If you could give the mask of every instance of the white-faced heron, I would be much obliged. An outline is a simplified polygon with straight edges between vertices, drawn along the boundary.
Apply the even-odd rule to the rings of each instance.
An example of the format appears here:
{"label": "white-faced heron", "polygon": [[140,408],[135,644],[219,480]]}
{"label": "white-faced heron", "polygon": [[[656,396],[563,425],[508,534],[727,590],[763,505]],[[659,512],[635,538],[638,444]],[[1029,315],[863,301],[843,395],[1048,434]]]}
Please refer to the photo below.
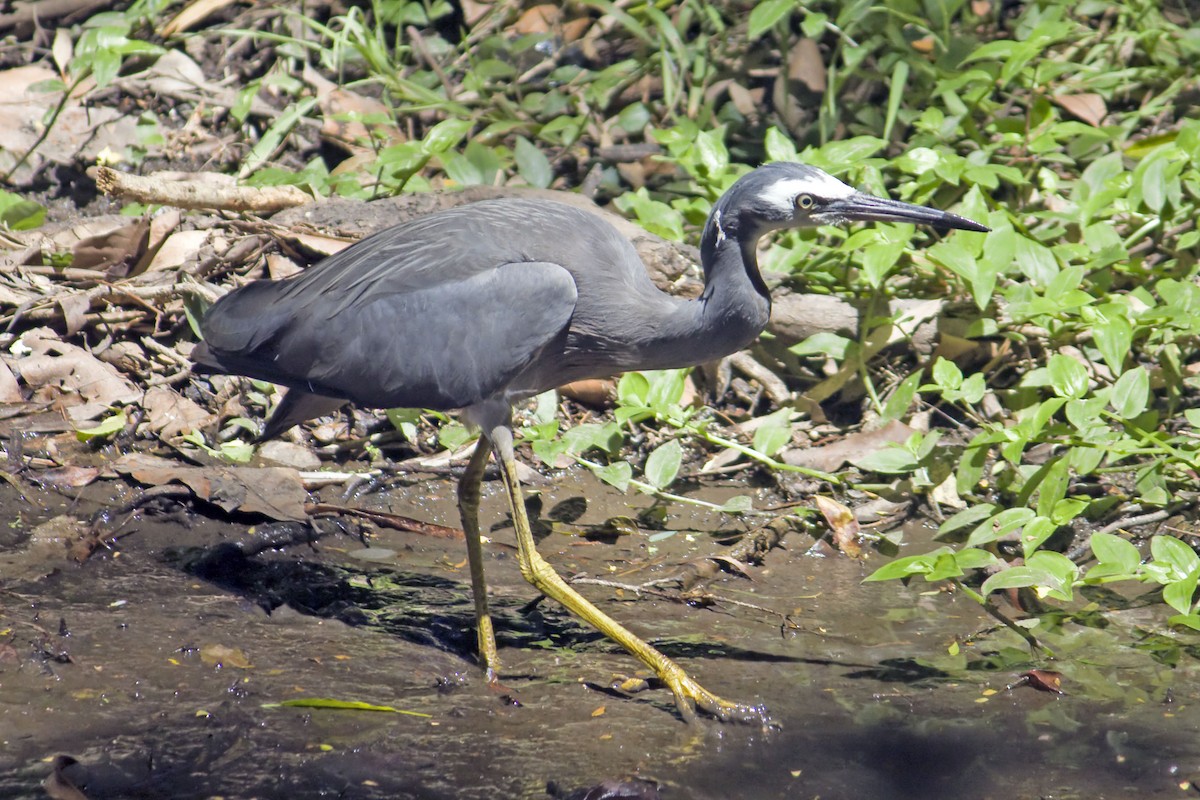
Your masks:
{"label": "white-faced heron", "polygon": [[749,345],[767,324],[771,298],[757,266],[756,249],[759,237],[772,230],[860,220],[897,221],[983,232],[986,227],[954,214],[863,194],[816,168],[780,161],[762,166],[739,179],[715,204],[704,230],[701,249],[706,288],[698,299],[682,300],[656,289],[632,244],[601,218],[572,206],[544,200],[504,199],[476,202],[384,229],[286,281],[257,281],[231,292],[213,305],[202,322],[204,341],[192,352],[199,371],[244,375],[286,386],[290,390],[268,423],[263,436],[274,435],[303,420],[330,412],[348,400],[365,407],[457,409],[483,433],[459,482],[459,507],[467,544],[482,664],[493,681],[500,663],[488,609],[478,517],[481,482],[490,450],[497,456],[515,527],[521,573],[532,585],[630,651],[670,688],[683,717],[693,719],[697,708],[721,720],[762,720],[762,708],[729,702],[704,689],[678,665],[598,609],[564,581],[536,550],[516,472],[511,416],[512,404],[568,382],[628,371],[686,367],[717,359]]}

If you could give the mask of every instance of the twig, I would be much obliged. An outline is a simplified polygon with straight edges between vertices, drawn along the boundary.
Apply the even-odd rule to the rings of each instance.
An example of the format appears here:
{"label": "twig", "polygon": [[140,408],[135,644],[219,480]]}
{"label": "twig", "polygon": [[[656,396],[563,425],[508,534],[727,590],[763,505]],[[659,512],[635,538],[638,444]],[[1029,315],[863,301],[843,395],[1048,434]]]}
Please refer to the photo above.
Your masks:
{"label": "twig", "polygon": [[98,189],[103,193],[142,203],[167,205],[189,209],[209,209],[266,214],[312,202],[312,196],[296,186],[254,187],[216,184],[195,180],[165,181],[122,173],[107,167],[97,167],[89,171],[94,177]]}

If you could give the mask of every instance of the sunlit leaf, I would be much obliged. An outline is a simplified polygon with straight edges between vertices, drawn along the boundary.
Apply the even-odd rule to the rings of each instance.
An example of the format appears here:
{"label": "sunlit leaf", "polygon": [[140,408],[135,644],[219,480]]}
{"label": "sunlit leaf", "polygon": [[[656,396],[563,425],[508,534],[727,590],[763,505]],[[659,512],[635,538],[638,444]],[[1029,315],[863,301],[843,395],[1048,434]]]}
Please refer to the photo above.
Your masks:
{"label": "sunlit leaf", "polygon": [[644,471],[647,481],[656,488],[665,489],[674,481],[681,465],[682,457],[682,448],[678,440],[673,439],[655,449],[646,460]]}

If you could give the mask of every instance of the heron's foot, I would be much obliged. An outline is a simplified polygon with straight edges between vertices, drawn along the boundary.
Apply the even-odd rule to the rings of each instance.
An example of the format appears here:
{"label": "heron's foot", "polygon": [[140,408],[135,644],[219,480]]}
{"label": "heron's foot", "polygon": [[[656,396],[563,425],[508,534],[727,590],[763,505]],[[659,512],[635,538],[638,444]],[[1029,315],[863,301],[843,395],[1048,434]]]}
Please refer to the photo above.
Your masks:
{"label": "heron's foot", "polygon": [[698,711],[722,723],[729,723],[758,725],[765,729],[778,726],[770,718],[764,705],[749,705],[728,701],[710,692],[680,670],[679,672],[660,676],[671,690],[681,715],[688,724],[698,722]]}

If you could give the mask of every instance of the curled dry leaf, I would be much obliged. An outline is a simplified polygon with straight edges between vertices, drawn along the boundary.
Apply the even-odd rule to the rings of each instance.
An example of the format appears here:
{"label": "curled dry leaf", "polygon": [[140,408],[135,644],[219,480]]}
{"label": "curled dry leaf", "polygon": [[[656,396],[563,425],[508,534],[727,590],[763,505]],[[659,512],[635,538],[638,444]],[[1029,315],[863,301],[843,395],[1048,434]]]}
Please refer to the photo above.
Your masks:
{"label": "curled dry leaf", "polygon": [[7,356],[0,356],[0,403],[16,404],[24,402],[24,397],[20,390],[17,379],[9,365]]}
{"label": "curled dry leaf", "polygon": [[1062,678],[1061,673],[1047,670],[1034,669],[1022,674],[1018,682],[1009,687],[1010,689],[1023,685],[1027,685],[1037,690],[1062,695],[1066,694],[1061,690]]}
{"label": "curled dry leaf", "polygon": [[594,408],[610,408],[616,396],[616,382],[612,379],[587,379],[573,382],[562,386],[559,390],[563,395],[584,405]]}
{"label": "curled dry leaf", "polygon": [[141,391],[115,369],[79,347],[60,341],[55,333],[43,327],[26,332],[21,340],[32,353],[11,363],[24,385],[34,390],[35,398],[41,401],[51,401],[64,394],[76,394],[85,404],[99,406],[97,414],[109,406],[136,402],[141,397]]}
{"label": "curled dry leaf", "polygon": [[807,89],[815,93],[824,93],[827,87],[826,68],[818,44],[813,40],[806,37],[798,40],[791,50],[788,60],[788,77],[803,84]]}
{"label": "curled dry leaf", "polygon": [[831,530],[834,542],[840,551],[853,558],[863,558],[862,550],[857,541],[859,530],[859,525],[853,513],[849,508],[837,501],[817,494],[814,499],[817,508],[825,519]]}

